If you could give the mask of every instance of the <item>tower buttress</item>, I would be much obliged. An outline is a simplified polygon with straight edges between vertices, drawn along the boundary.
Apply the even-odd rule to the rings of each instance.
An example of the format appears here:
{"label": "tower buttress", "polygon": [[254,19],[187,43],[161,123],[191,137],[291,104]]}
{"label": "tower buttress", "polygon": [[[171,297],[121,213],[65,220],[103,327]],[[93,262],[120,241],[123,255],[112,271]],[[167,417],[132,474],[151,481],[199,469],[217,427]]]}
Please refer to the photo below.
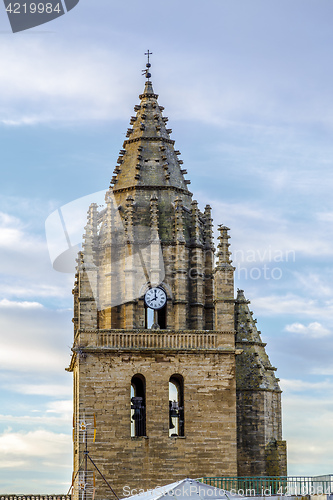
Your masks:
{"label": "tower buttress", "polygon": [[126,199],[125,222],[125,230],[127,241],[126,250],[125,275],[124,280],[125,290],[124,294],[125,298],[125,302],[124,306],[125,310],[124,321],[124,328],[128,329],[132,329],[136,327],[135,322],[135,312],[137,300],[135,299],[136,295],[135,291],[136,275],[135,260],[134,253],[135,255],[134,240],[134,230],[133,226],[134,222],[134,199],[130,194]]}
{"label": "tower buttress", "polygon": [[159,227],[159,222],[158,217],[159,213],[158,208],[158,198],[155,192],[150,198],[150,223],[151,227],[150,234],[150,239],[151,243],[150,248],[150,282],[152,286],[158,286],[161,282],[161,278],[163,266],[163,258],[160,250]]}
{"label": "tower buttress", "polygon": [[181,198],[177,197],[174,204],[175,212],[175,267],[174,298],[173,305],[174,303],[174,327],[177,329],[182,330],[186,328],[186,321],[187,313],[186,315],[187,301],[186,299],[187,279],[186,253],[184,232],[183,209],[183,204]]}
{"label": "tower buttress", "polygon": [[189,273],[189,281],[191,293],[190,300],[190,323],[191,329],[201,330],[204,329],[204,292],[203,269],[203,245],[200,239],[200,228],[198,204],[195,199],[191,204],[192,228],[191,257],[191,265]]}
{"label": "tower buttress", "polygon": [[238,431],[237,435],[238,463],[238,475],[243,476],[287,476],[286,442],[282,440],[281,403],[281,390],[279,386],[279,380],[275,375],[276,368],[272,366],[265,349],[266,344],[262,342],[260,333],[257,329],[256,322],[249,308],[250,301],[246,299],[242,290],[238,290],[235,306],[236,347],[242,350],[241,354],[236,357],[237,423]]}
{"label": "tower buttress", "polygon": [[205,330],[213,330],[215,326],[214,288],[214,258],[215,250],[213,240],[213,224],[210,205],[206,205],[204,213],[204,273],[205,281],[204,279],[205,313]]}
{"label": "tower buttress", "polygon": [[228,241],[230,237],[228,233],[229,228],[220,224],[218,228],[220,233],[218,240],[219,240],[217,257],[218,257],[217,265],[214,271],[214,282],[215,288],[214,292],[215,318],[215,330],[234,330],[234,273],[235,269],[231,264],[232,262],[230,256],[229,245]]}
{"label": "tower buttress", "polygon": [[79,308],[78,315],[79,329],[94,329],[98,328],[97,310],[98,310],[98,295],[97,291],[98,283],[98,268],[95,263],[95,250],[94,248],[97,236],[97,204],[93,203],[90,207],[88,213],[88,220],[85,229],[83,248],[83,252],[80,252],[79,257],[80,261],[78,267],[79,272],[78,287],[78,296]]}

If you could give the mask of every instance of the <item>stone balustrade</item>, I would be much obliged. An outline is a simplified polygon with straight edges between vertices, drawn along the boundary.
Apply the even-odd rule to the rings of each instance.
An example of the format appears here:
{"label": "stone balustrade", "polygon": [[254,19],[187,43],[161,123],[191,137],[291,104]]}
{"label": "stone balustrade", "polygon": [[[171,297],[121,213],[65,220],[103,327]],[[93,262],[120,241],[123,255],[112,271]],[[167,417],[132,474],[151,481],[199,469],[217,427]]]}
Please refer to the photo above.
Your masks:
{"label": "stone balustrade", "polygon": [[98,336],[98,346],[101,347],[117,348],[174,349],[178,350],[183,349],[217,349],[217,335],[213,333],[168,333],[159,331],[155,333],[126,333],[115,332],[100,333]]}

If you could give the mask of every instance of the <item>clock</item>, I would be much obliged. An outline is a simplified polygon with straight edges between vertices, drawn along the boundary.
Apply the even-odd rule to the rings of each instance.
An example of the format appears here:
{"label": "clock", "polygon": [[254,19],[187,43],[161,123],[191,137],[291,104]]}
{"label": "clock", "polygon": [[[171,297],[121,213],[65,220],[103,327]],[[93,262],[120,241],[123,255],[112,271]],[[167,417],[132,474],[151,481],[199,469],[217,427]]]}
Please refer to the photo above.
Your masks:
{"label": "clock", "polygon": [[154,287],[149,289],[146,293],[144,297],[145,303],[149,308],[156,310],[163,308],[166,303],[167,299],[167,296],[165,291],[161,288],[157,287]]}

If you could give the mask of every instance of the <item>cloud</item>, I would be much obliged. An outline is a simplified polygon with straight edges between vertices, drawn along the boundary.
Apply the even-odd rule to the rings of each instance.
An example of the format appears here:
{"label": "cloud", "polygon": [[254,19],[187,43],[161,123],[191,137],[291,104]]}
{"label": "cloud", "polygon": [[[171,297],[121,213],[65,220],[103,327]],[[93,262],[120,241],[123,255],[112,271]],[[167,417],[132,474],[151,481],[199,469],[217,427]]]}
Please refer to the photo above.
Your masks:
{"label": "cloud", "polygon": [[[47,462],[50,457],[50,450],[52,450],[52,456],[55,462],[62,464],[66,463],[68,468],[71,467],[69,450],[71,449],[71,436],[61,433],[56,433],[40,429],[32,431],[26,433],[22,432],[13,432],[9,430],[0,435],[0,467],[8,467],[17,469],[26,468],[34,467],[34,459],[38,458]],[[18,456],[19,460],[16,460]]]}
{"label": "cloud", "polygon": [[[293,219],[287,211],[275,205],[270,208],[263,202],[256,202],[249,200],[245,202],[222,202],[218,199],[209,199],[201,192],[203,202],[211,204],[214,208],[214,219],[216,223],[224,223],[231,229],[230,234],[232,238],[231,243],[231,250],[235,257],[236,262],[252,265],[253,261],[260,262],[287,262],[292,266],[302,259],[314,257],[318,260],[321,257],[330,257],[333,253],[333,239],[327,231],[326,224],[316,226],[312,228],[312,236],[310,240],[308,233],[309,219],[304,220],[297,218]],[[254,255],[255,259],[248,259]]]}
{"label": "cloud", "polygon": [[[39,395],[56,397],[63,396],[68,395],[66,396],[72,395],[72,389],[70,386],[66,386],[62,384],[39,384],[14,384],[10,385],[10,390],[17,392],[21,394],[30,395]],[[54,403],[59,405],[59,402]]]}
{"label": "cloud", "polygon": [[[50,37],[41,39],[21,36],[10,42],[3,38],[0,56],[6,71],[0,76],[0,94],[1,122],[7,126],[31,126],[37,124],[57,121],[70,122],[81,120],[128,118],[128,103],[136,94],[140,76],[137,57],[133,56],[131,40],[136,43],[145,43],[144,35],[137,34],[136,21],[132,16],[133,30],[128,22],[123,49],[106,49],[105,39],[99,40],[103,29],[91,31],[93,27],[89,26],[89,36],[69,40]],[[315,119],[328,125],[332,123],[329,103],[329,89],[319,94],[314,92],[311,86],[299,94],[298,81],[287,72],[281,77],[281,68],[274,57],[274,65],[268,57],[263,68],[260,58],[255,65],[255,59],[251,56],[251,69],[247,68],[248,61],[244,61],[243,48],[223,54],[216,49],[207,54],[200,43],[193,56],[193,44],[177,46],[177,58],[170,56],[164,46],[160,47],[160,62],[155,60],[153,80],[160,80],[155,89],[163,95],[163,101],[167,102],[174,120],[189,120],[222,127],[233,125],[239,128],[243,126],[253,127],[255,123],[272,129],[272,116],[285,129],[290,122],[302,123]],[[198,68],[199,53],[210,68],[208,81],[206,72]],[[296,64],[292,67],[303,74],[304,66]],[[114,6],[104,5],[104,11],[115,10]],[[286,100],[286,88],[293,97]],[[220,42],[209,45],[214,48],[220,46]],[[128,11],[119,14],[128,18]],[[187,10],[178,16],[188,16]],[[322,89],[322,80],[317,80]],[[180,35],[184,36],[182,25]],[[193,41],[199,41],[196,34]],[[303,104],[306,92],[306,106]],[[214,32],[210,27],[209,36]],[[109,34],[109,26],[104,28]],[[173,28],[176,22],[172,18]],[[301,78],[306,82],[309,78]]]}
{"label": "cloud", "polygon": [[[333,382],[329,379],[323,380],[316,382],[308,381],[297,379],[281,379],[280,384],[283,391],[287,393],[301,392],[305,392],[309,395],[311,391],[315,391],[324,394],[325,398],[324,404],[328,404],[327,403],[326,397],[329,392],[333,393]],[[318,403],[318,399],[316,399],[316,407]]]}
{"label": "cloud", "polygon": [[[0,414],[0,421],[3,427],[6,426],[11,428],[15,426],[22,430],[24,428],[44,428],[54,429],[56,426],[62,429],[67,428],[71,429],[72,421],[72,400],[58,402],[56,401],[47,403],[45,412],[41,409],[31,411],[34,415],[26,415]],[[39,404],[40,408],[41,408],[45,405]]]}
{"label": "cloud", "polygon": [[29,250],[32,246],[38,251],[42,246],[42,240],[36,236],[33,237],[24,231],[24,225],[19,218],[7,213],[0,212],[0,249],[10,249],[11,251],[20,249],[25,250]]}
{"label": "cloud", "polygon": [[332,223],[333,221],[333,212],[322,212],[317,214],[318,220],[321,221]]}
{"label": "cloud", "polygon": [[4,461],[0,459],[0,469],[20,469],[28,466],[28,461],[20,460],[12,460],[14,461],[6,460]]}
{"label": "cloud", "polygon": [[72,275],[67,275],[55,272],[52,268],[45,239],[38,234],[18,217],[2,211],[0,215],[0,294],[7,297],[0,302],[0,307],[27,307],[34,308],[41,307],[36,300],[28,301],[16,300],[23,298],[41,298],[49,300],[53,298],[63,299],[68,298],[73,279]]}
{"label": "cloud", "polygon": [[[0,435],[0,469],[6,470],[5,475],[1,475],[0,480],[1,488],[20,489],[21,491],[26,488],[30,493],[40,493],[41,489],[50,493],[64,489],[66,492],[69,487],[72,468],[72,441],[71,430],[67,420],[71,420],[67,415],[66,421],[62,417],[30,420],[29,425],[38,427],[31,430],[21,430],[27,423],[27,417],[21,418],[14,416],[13,421],[21,427],[17,430],[9,428]],[[0,421],[6,424],[6,419],[2,415]],[[63,431],[69,427],[68,435]],[[59,428],[61,432],[56,432],[54,428]],[[46,424],[50,429],[42,428]]]}
{"label": "cloud", "polygon": [[[68,380],[70,384],[64,384],[65,387],[62,393],[58,389],[58,394],[39,392],[37,393],[38,399],[32,397],[21,399],[20,411],[26,414],[19,415],[11,414],[0,414],[0,421],[3,428],[6,426],[12,430],[13,428],[22,430],[23,429],[54,429],[55,427],[71,430],[73,418],[73,403],[72,398],[52,401],[50,398],[60,396],[67,396],[71,395],[71,381],[69,376]],[[24,392],[24,388],[20,394],[32,396],[36,395],[36,392]],[[34,409],[31,409],[31,403],[35,403]],[[51,391],[53,387],[50,383],[49,387]],[[24,404],[23,401],[28,401],[28,404]],[[12,391],[12,386],[7,389]],[[16,390],[14,386],[13,392]]]}
{"label": "cloud", "polygon": [[284,437],[287,441],[288,455],[288,475],[304,475],[311,476],[330,473],[333,466],[333,460],[331,452],[333,444],[333,437],[326,431],[332,427],[333,417],[333,384],[331,379],[319,380],[313,380],[287,379],[281,379],[281,386],[284,392],[282,397],[283,419],[283,431]]}
{"label": "cloud", "polygon": [[[325,298],[325,297],[329,298],[333,296],[333,292],[332,281],[333,276],[332,269],[329,267],[327,270],[326,266],[322,266],[320,270],[320,263],[313,263],[316,267],[316,273],[314,270],[302,269],[302,272],[297,271],[293,271],[293,275],[296,280],[295,285],[298,289],[310,296]],[[306,266],[310,268],[310,265]]]}
{"label": "cloud", "polygon": [[[289,469],[297,470],[299,475],[313,476],[316,475],[329,474],[332,468],[333,464],[330,451],[333,445],[333,439],[327,438],[319,441],[317,437],[310,426],[308,429],[307,437],[303,439],[296,439],[290,436],[288,440],[288,459]],[[332,423],[328,421],[327,424]]]}
{"label": "cloud", "polygon": [[333,365],[331,366],[322,366],[314,368],[311,371],[312,374],[317,375],[333,375]]}
{"label": "cloud", "polygon": [[328,319],[332,319],[333,309],[333,300],[327,301],[323,304],[320,303],[316,300],[306,296],[302,297],[292,293],[287,293],[282,295],[268,295],[264,297],[254,297],[250,299],[255,308],[256,314],[266,316],[277,316],[296,315],[305,316],[324,317]]}
{"label": "cloud", "polygon": [[[72,416],[73,408],[73,404],[72,400],[65,400],[61,401],[53,401],[48,403],[48,407],[47,412],[50,413],[55,413],[63,415],[67,415],[68,418],[69,416],[69,421]],[[69,394],[72,394],[71,390]]]}
{"label": "cloud", "polygon": [[[69,363],[70,357],[69,345],[71,345],[71,312],[66,310],[53,311],[45,307],[23,307],[19,304],[12,303],[10,307],[0,307],[1,340],[0,363],[2,370],[14,370],[18,372],[30,371],[34,373],[43,372],[62,372]],[[9,336],[6,332],[10,332]]]}
{"label": "cloud", "polygon": [[31,302],[25,301],[21,302],[17,301],[11,301],[7,299],[3,299],[1,300],[0,301],[0,308],[7,308],[12,309],[18,308],[29,309],[38,309],[43,308],[43,304],[36,302]]}
{"label": "cloud", "polygon": [[[119,67],[121,62],[119,55],[92,44],[88,47],[80,44],[65,45],[64,41],[50,40],[46,44],[37,39],[17,38],[13,43],[4,39],[0,49],[0,56],[6,69],[0,77],[0,122],[8,126],[32,125],[56,121],[71,122],[81,120],[99,120],[123,118],[128,109],[125,103],[130,101],[129,94],[131,88],[130,67],[122,65],[122,75],[114,71],[113,67]],[[108,59],[108,66],[104,64]]]}
{"label": "cloud", "polygon": [[324,327],[318,322],[311,322],[307,326],[301,323],[293,323],[289,325],[286,325],[285,330],[288,332],[295,333],[312,338],[319,338],[326,337],[332,335],[332,331]]}

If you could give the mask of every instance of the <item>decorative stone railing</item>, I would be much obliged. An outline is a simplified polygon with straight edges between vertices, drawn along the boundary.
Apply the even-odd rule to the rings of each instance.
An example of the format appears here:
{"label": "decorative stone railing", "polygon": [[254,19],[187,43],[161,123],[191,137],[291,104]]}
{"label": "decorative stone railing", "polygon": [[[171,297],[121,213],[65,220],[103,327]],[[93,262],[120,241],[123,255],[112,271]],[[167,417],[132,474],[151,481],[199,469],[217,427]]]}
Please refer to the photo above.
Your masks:
{"label": "decorative stone railing", "polygon": [[119,348],[172,349],[217,349],[217,334],[211,333],[166,333],[164,330],[163,333],[121,333],[115,332],[99,333],[97,343],[99,347]]}

